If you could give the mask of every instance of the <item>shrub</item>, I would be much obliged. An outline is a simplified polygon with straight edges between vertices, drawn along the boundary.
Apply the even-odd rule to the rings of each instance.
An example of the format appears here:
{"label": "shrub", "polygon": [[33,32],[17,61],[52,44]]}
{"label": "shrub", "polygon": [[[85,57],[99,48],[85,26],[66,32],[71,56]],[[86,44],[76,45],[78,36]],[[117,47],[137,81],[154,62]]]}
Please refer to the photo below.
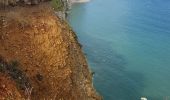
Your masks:
{"label": "shrub", "polygon": [[51,1],[53,8],[57,11],[63,11],[64,9],[64,2],[61,0],[52,0],[52,3]]}

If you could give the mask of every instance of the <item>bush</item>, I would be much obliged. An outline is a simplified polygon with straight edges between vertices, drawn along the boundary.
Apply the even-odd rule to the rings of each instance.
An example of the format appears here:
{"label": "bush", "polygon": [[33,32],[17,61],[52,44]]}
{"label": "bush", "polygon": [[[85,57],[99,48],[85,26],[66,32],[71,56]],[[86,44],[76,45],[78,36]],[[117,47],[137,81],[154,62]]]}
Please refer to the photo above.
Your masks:
{"label": "bush", "polygon": [[64,9],[64,2],[61,0],[52,0],[52,3],[51,1],[53,8],[57,11],[63,11]]}

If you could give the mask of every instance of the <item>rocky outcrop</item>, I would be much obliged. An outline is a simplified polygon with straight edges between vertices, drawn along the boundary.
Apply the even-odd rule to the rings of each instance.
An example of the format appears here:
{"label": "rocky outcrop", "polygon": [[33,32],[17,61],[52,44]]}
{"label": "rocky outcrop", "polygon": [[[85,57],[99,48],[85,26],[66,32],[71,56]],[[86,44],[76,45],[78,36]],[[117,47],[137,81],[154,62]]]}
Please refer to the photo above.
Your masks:
{"label": "rocky outcrop", "polygon": [[0,11],[0,74],[0,93],[5,93],[0,95],[0,99],[5,98],[7,100],[9,92],[13,91],[15,96],[11,96],[12,100],[23,100],[23,98],[27,100],[100,100],[101,98],[96,92],[92,84],[92,76],[88,68],[87,62],[85,57],[78,42],[75,34],[66,22],[60,20],[55,14],[53,10],[48,3],[42,3],[41,5],[31,6],[18,6]]}
{"label": "rocky outcrop", "polygon": [[[2,8],[2,10],[6,9],[11,6],[15,7],[13,6],[18,6],[33,5],[37,5],[42,2],[53,1],[52,0],[0,0],[0,11]],[[62,10],[59,10],[55,9],[56,8],[54,7],[58,5],[54,5],[57,3],[53,3],[57,1],[53,0],[54,1],[51,3],[53,6],[53,8],[56,10],[55,13],[60,19],[65,20],[67,16],[68,12],[68,11],[71,7],[71,0],[58,0],[58,3],[61,3],[62,7]]]}
{"label": "rocky outcrop", "polygon": [[33,5],[41,3],[39,2],[51,1],[49,0],[0,0],[0,5],[3,6],[13,5],[14,6],[15,5],[22,4]]}

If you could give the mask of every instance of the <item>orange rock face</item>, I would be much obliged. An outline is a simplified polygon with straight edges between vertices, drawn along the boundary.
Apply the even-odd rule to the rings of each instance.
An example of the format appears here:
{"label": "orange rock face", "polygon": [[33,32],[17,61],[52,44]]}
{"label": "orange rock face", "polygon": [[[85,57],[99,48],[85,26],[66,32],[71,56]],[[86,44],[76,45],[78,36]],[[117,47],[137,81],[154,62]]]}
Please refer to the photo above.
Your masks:
{"label": "orange rock face", "polygon": [[[20,62],[19,63],[18,69],[22,71],[24,74],[29,80],[30,85],[29,90],[26,88],[22,89],[19,87],[15,88],[18,96],[27,97],[24,93],[26,91],[31,91],[30,96],[31,100],[99,100],[102,98],[97,95],[95,90],[92,85],[92,77],[87,64],[86,59],[77,40],[75,33],[70,29],[66,22],[62,22],[59,18],[56,17],[52,9],[46,3],[37,6],[29,7],[15,7],[12,9],[10,8],[4,11],[0,11],[0,54],[7,62],[14,61]],[[19,83],[15,82],[11,84],[14,87]],[[3,98],[5,94],[0,95]],[[6,77],[1,78],[6,80]],[[3,84],[1,80],[0,85]],[[0,87],[0,94],[2,90]]]}
{"label": "orange rock face", "polygon": [[0,100],[13,100],[11,99],[17,100],[21,100],[22,99],[21,96],[20,92],[18,90],[14,81],[8,76],[4,74],[0,73]]}

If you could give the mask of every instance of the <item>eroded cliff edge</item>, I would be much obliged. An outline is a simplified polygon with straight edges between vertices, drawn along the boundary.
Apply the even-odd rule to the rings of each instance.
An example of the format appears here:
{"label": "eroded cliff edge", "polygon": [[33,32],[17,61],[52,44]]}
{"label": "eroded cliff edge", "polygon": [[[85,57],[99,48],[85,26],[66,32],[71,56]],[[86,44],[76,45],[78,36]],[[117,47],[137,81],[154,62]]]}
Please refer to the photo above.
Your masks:
{"label": "eroded cliff edge", "polygon": [[81,45],[78,43],[77,38],[75,34],[66,22],[62,21],[55,15],[53,10],[48,3],[44,3],[34,6],[22,6],[10,7],[6,9],[0,11],[0,99],[8,99],[8,98],[16,100],[26,99],[37,100],[87,100],[100,100],[101,98],[96,92],[92,85],[92,76],[88,68],[87,62],[85,57],[81,49]]}

